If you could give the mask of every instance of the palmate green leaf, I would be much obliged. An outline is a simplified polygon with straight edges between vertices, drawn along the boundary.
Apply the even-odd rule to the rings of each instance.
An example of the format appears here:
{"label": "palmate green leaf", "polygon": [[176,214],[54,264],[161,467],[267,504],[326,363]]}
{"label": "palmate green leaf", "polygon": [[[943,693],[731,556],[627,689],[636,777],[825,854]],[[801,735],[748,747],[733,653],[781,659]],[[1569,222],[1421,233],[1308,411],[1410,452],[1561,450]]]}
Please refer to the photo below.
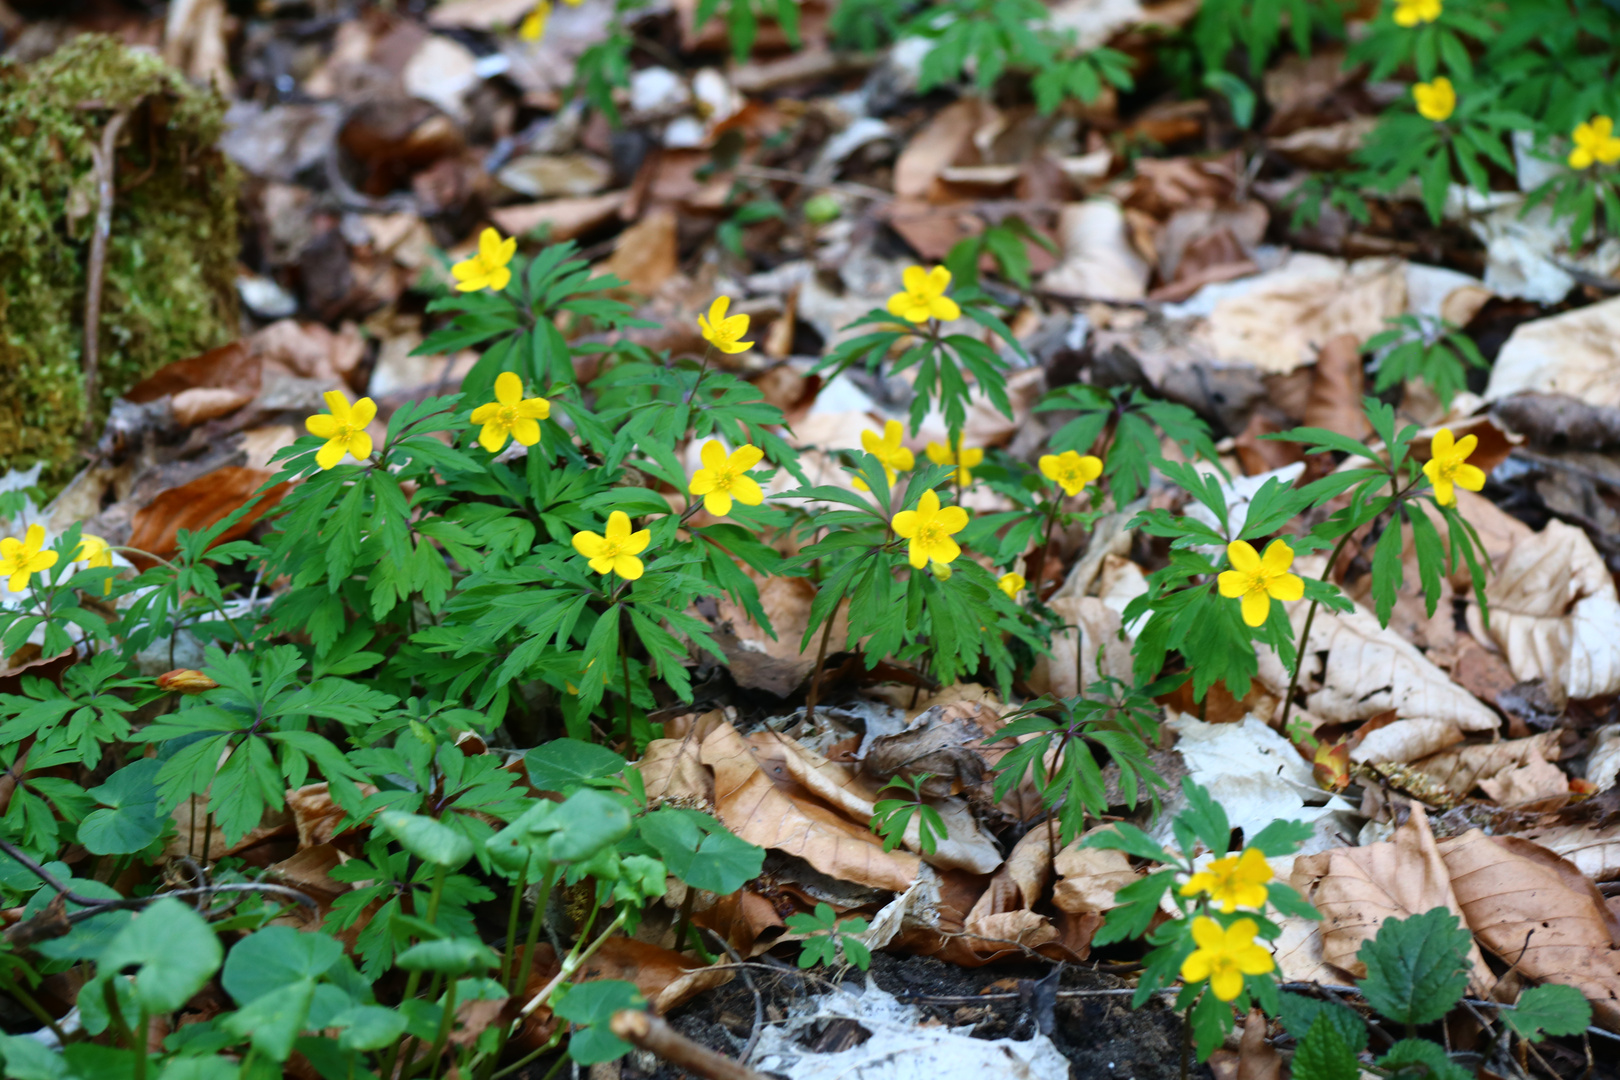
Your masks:
{"label": "palmate green leaf", "polygon": [[723,895],[730,894],[760,874],[765,850],[738,838],[709,815],[698,811],[664,806],[638,819],[639,833],[657,852],[670,871],[688,885]]}
{"label": "palmate green leaf", "polygon": [[1312,827],[1303,821],[1276,819],[1247,840],[1246,846],[1254,848],[1267,857],[1280,857],[1293,854],[1314,835]]}
{"label": "palmate green leaf", "polygon": [[1403,919],[1387,919],[1374,939],[1362,943],[1356,958],[1367,967],[1367,976],[1359,985],[1365,999],[1381,1014],[1401,1024],[1425,1024],[1442,1018],[1457,1004],[1466,989],[1469,966],[1468,953],[1473,936],[1448,909],[1440,907]]}
{"label": "palmate green leaf", "polygon": [[1107,829],[1094,833],[1087,838],[1082,846],[1095,848],[1119,850],[1134,856],[1163,864],[1172,861],[1172,855],[1139,828],[1128,823],[1118,823]]}
{"label": "palmate green leaf", "polygon": [[1524,991],[1514,1009],[1501,1011],[1502,1020],[1520,1037],[1532,1042],[1540,1041],[1545,1035],[1568,1036],[1581,1034],[1591,1022],[1592,1010],[1584,995],[1572,986],[1550,983]]}
{"label": "palmate green leaf", "polygon": [[387,831],[409,852],[424,862],[437,867],[453,869],[464,863],[473,856],[473,843],[459,831],[430,817],[398,811],[387,811],[377,818],[378,825]]}
{"label": "palmate green leaf", "polygon": [[[1166,892],[1175,882],[1176,873],[1172,870],[1160,870],[1116,890],[1115,897],[1116,906],[1107,912],[1104,925],[1093,940],[1098,947],[1140,937],[1146,933],[1159,913],[1161,900]],[[1139,992],[1139,997],[1144,1000],[1151,995],[1152,987],[1148,985],[1146,994]]]}
{"label": "palmate green leaf", "polygon": [[497,966],[499,959],[490,948],[477,938],[455,937],[420,942],[399,954],[395,961],[396,966],[405,971],[430,972],[451,977],[456,977],[490,970]]}
{"label": "palmate green leaf", "polygon": [[244,1005],[267,995],[275,994],[302,980],[318,980],[343,958],[343,947],[337,939],[323,934],[302,933],[287,926],[269,926],[238,941],[226,959],[221,977],[222,984],[237,1002]]}

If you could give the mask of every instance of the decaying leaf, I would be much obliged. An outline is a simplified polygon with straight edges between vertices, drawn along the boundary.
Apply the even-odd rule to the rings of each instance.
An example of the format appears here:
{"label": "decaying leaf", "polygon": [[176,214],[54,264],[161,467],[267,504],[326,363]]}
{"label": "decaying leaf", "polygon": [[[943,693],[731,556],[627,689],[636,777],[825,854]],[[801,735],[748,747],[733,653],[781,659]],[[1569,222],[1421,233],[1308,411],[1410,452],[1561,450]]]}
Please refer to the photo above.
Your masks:
{"label": "decaying leaf", "polygon": [[[1509,776],[1547,763],[1558,755],[1558,732],[1546,732],[1529,738],[1456,747],[1412,763],[1412,767],[1426,774],[1457,795],[1469,795],[1477,785],[1491,798],[1505,805],[1512,805],[1499,797]],[[1567,783],[1559,771],[1553,766],[1557,779],[1557,793],[1567,793]],[[1526,777],[1521,777],[1515,784],[1514,791],[1520,790]]]}
{"label": "decaying leaf", "polygon": [[1141,300],[1145,295],[1151,267],[1133,245],[1119,203],[1101,198],[1066,206],[1061,214],[1058,227],[1062,257],[1061,262],[1041,279],[1041,288],[1060,295],[1081,298],[1118,301]]}
{"label": "decaying leaf", "polygon": [[1603,560],[1583,530],[1552,519],[1543,530],[1516,543],[1485,588],[1490,610],[1489,636],[1503,649],[1515,676],[1521,680],[1543,679],[1576,700],[1620,691],[1620,596]]}
{"label": "decaying leaf", "polygon": [[[181,528],[199,532],[224,518],[252,500],[274,474],[267,471],[227,465],[182,486],[165,491],[135,514],[128,547],[160,557],[174,554],[176,537]],[[264,493],[253,508],[219,537],[216,544],[244,536],[261,517],[278,503],[290,487],[290,483],[280,483]],[[131,559],[142,570],[154,565],[151,559],[132,554]]]}
{"label": "decaying leaf", "polygon": [[1079,840],[1059,852],[1054,864],[1058,878],[1052,902],[1060,909],[1073,914],[1092,912],[1105,912],[1116,906],[1114,895],[1117,890],[1138,880],[1139,876],[1124,853],[1114,850],[1085,848]]}
{"label": "decaying leaf", "polygon": [[[1062,617],[1065,629],[1052,637],[1050,655],[1037,658],[1029,678],[1031,689],[1061,698],[1073,697],[1096,682],[1101,675],[1130,680],[1132,660],[1129,645],[1120,636],[1122,623],[1118,611],[1096,597],[1068,595],[1052,598],[1051,609]],[[1101,670],[1098,665],[1099,651],[1102,659]]]}
{"label": "decaying leaf", "polygon": [[916,877],[918,858],[905,851],[884,852],[881,839],[815,798],[799,784],[781,761],[762,762],[760,749],[743,738],[728,722],[717,727],[701,744],[701,762],[714,770],[716,816],[734,833],[747,841],[803,858],[818,870],[836,877],[896,892],[903,892]]}
{"label": "decaying leaf", "polygon": [[1492,402],[1523,392],[1567,395],[1594,406],[1620,407],[1620,311],[1620,296],[1545,318],[1531,320],[1516,327],[1494,361],[1484,398]]}
{"label": "decaying leaf", "polygon": [[1477,829],[1437,845],[1467,924],[1485,946],[1528,978],[1571,985],[1587,996],[1599,1021],[1611,1029],[1620,1029],[1620,920],[1607,906],[1601,893],[1573,865],[1537,844],[1512,836],[1489,837]]}
{"label": "decaying leaf", "polygon": [[[729,662],[732,674],[739,686],[768,690],[784,699],[800,686],[813,670],[817,653],[816,640],[805,651],[798,648],[808,623],[810,605],[816,594],[815,586],[805,578],[774,576],[756,579],[761,605],[776,633],[774,640],[727,594],[719,595],[710,623],[715,627],[714,638]],[[847,639],[847,609],[841,604],[834,616],[833,639],[841,642]]]}
{"label": "decaying leaf", "polygon": [[[1375,936],[1386,918],[1405,918],[1442,906],[1466,921],[1458,896],[1452,892],[1451,878],[1421,805],[1413,805],[1411,818],[1394,832],[1390,840],[1359,847],[1347,847],[1296,858],[1290,883],[1324,915],[1319,927],[1324,961],[1358,977],[1365,976],[1365,968],[1355,956],[1363,942]],[[1487,994],[1495,981],[1476,948],[1471,950],[1470,990],[1477,995]]]}

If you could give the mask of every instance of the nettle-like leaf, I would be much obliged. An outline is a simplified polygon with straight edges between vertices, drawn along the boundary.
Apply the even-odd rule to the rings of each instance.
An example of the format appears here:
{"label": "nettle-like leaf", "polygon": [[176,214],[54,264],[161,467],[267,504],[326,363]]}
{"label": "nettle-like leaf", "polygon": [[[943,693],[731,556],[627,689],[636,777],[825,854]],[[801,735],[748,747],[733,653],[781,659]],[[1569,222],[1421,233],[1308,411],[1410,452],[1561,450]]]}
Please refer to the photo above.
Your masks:
{"label": "nettle-like leaf", "polygon": [[1299,1080],[1358,1080],[1361,1071],[1356,1052],[1346,1037],[1343,1025],[1326,1015],[1318,1014],[1297,1046],[1293,1063],[1293,1075]]}
{"label": "nettle-like leaf", "polygon": [[1520,1037],[1532,1042],[1540,1041],[1545,1035],[1564,1036],[1580,1034],[1591,1023],[1591,1005],[1580,991],[1568,985],[1550,983],[1525,990],[1512,1010],[1502,1010],[1502,1020]]}
{"label": "nettle-like leaf", "polygon": [[1403,919],[1388,919],[1382,924],[1376,937],[1363,943],[1356,956],[1369,972],[1359,987],[1370,1005],[1381,1014],[1401,1024],[1424,1024],[1442,1018],[1460,1001],[1466,988],[1470,964],[1468,954],[1473,936],[1448,909],[1441,907]]}

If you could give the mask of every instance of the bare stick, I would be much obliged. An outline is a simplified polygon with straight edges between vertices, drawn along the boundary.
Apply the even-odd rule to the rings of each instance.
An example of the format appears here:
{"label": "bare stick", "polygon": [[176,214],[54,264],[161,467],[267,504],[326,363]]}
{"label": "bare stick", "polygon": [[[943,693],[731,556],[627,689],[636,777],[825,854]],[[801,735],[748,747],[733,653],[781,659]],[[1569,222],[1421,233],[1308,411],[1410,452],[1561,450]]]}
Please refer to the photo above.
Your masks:
{"label": "bare stick", "polygon": [[85,428],[88,439],[95,437],[95,415],[99,392],[99,329],[103,281],[116,187],[116,141],[128,117],[127,110],[112,115],[103,131],[99,146],[91,146],[97,182],[98,204],[90,250],[87,277],[83,337],[83,367],[86,407]]}
{"label": "bare stick", "polygon": [[704,1047],[677,1032],[661,1019],[639,1010],[621,1010],[612,1017],[610,1027],[614,1035],[652,1053],[680,1069],[709,1080],[769,1080],[764,1074]]}

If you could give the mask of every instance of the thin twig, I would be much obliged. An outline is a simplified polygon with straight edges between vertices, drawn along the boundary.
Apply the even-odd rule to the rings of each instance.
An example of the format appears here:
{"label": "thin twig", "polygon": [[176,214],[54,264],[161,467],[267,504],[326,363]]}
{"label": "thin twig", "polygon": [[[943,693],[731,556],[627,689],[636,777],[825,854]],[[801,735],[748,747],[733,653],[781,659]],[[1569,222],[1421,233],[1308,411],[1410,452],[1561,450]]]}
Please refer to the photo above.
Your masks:
{"label": "thin twig", "polygon": [[87,438],[94,439],[96,407],[99,395],[99,329],[106,258],[116,191],[116,141],[128,117],[128,111],[118,111],[109,119],[102,133],[99,145],[92,144],[91,148],[97,181],[98,205],[91,241],[87,275],[82,355],[86,407],[85,426]]}
{"label": "thin twig", "polygon": [[896,200],[893,194],[871,186],[847,181],[821,180],[803,173],[771,167],[750,165],[737,165],[736,170],[738,176],[791,183],[813,189],[839,191],[849,195],[883,203],[891,203]]}
{"label": "thin twig", "polygon": [[749,1038],[739,1053],[738,1060],[744,1063],[748,1061],[761,1035],[764,1023],[764,1008],[762,995],[748,970],[748,966],[730,943],[720,934],[707,928],[701,928],[717,941],[720,946],[732,959],[737,966],[745,984],[753,995],[755,1008],[753,1025]]}

